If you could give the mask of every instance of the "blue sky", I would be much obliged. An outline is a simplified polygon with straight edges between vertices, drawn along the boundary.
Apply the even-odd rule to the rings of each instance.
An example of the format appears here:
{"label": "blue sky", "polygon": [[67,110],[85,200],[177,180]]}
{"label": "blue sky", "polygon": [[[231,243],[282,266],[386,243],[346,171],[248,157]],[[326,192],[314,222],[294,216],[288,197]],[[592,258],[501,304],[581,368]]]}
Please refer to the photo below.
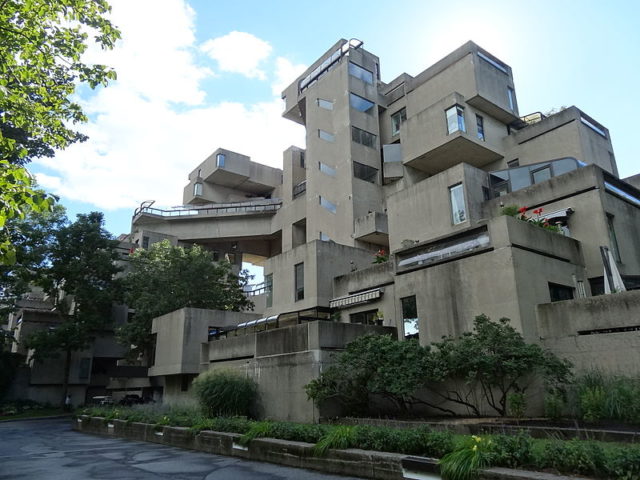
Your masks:
{"label": "blue sky", "polygon": [[364,41],[364,47],[381,58],[382,81],[389,81],[402,72],[415,75],[470,39],[512,66],[521,115],[575,104],[609,129],[622,178],[640,172],[636,157],[635,112],[640,111],[640,101],[634,91],[640,83],[640,3],[629,1],[496,1],[296,2],[185,0],[114,0],[112,18],[123,32],[116,50],[106,53],[91,49],[86,59],[115,66],[120,77],[110,87],[96,91],[84,89],[77,95],[92,120],[82,128],[90,137],[89,141],[31,165],[41,185],[60,196],[70,215],[96,210],[104,211],[108,228],[114,235],[129,232],[131,213],[142,200],[153,199],[161,206],[180,205],[188,172],[219,146],[251,155],[254,160],[281,167],[281,151],[293,144],[304,146],[303,128],[281,119],[280,91],[339,38],[357,38]]}

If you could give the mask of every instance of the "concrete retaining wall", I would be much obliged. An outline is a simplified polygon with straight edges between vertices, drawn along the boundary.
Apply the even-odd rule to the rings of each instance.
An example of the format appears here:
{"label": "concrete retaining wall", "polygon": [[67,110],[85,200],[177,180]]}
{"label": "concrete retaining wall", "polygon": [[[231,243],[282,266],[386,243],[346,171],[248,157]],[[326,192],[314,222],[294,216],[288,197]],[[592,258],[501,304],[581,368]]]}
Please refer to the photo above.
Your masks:
{"label": "concrete retaining wall", "polygon": [[[313,444],[267,438],[253,439],[246,448],[238,443],[241,434],[205,431],[194,434],[189,428],[163,426],[117,420],[107,421],[105,418],[82,416],[72,420],[72,429],[85,433],[113,436],[138,441],[144,441],[203,452],[320,471],[332,474],[384,480],[398,480],[409,479],[436,480],[440,478],[437,474],[437,459],[409,456],[401,454],[354,449],[340,450],[330,450],[325,457],[317,457],[313,455]],[[532,480],[570,480],[568,477],[538,472],[532,472],[499,468],[492,468],[481,472],[479,478],[483,480],[505,480],[509,479]],[[571,480],[589,480],[583,477],[571,477]]]}
{"label": "concrete retaining wall", "polygon": [[560,356],[573,361],[577,371],[594,368],[616,374],[637,375],[640,362],[640,290],[552,303],[537,305],[537,321],[542,345]]}

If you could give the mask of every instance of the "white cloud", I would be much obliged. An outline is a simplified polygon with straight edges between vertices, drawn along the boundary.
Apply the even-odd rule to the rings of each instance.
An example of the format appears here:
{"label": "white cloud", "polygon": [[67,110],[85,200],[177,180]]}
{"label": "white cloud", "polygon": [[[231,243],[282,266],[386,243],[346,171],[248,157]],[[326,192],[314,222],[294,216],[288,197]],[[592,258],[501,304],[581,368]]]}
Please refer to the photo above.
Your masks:
{"label": "white cloud", "polygon": [[[92,60],[114,65],[118,72],[118,81],[81,100],[92,121],[80,128],[91,138],[86,143],[74,145],[50,159],[41,159],[34,163],[47,169],[38,175],[39,184],[66,199],[91,203],[101,209],[136,208],[142,200],[153,199],[160,205],[168,206],[180,204],[188,173],[216,148],[223,147],[249,155],[256,161],[278,167],[282,166],[282,150],[293,144],[304,146],[304,128],[281,117],[282,103],[279,98],[268,98],[251,106],[222,100],[206,103],[206,93],[201,89],[202,80],[211,73],[198,63],[194,32],[193,12],[183,0],[135,1],[113,0],[113,20],[122,30],[123,39],[114,51],[106,53],[91,51]],[[274,91],[291,82],[303,66],[293,64],[282,57],[262,66],[273,80]]]}
{"label": "white cloud", "polygon": [[270,44],[249,33],[244,32],[232,31],[229,34],[209,40],[202,44],[201,50],[218,63],[219,70],[226,72],[238,73],[250,78],[266,79],[265,72],[259,68],[264,61],[271,55],[272,48]]}
{"label": "white cloud", "polygon": [[275,79],[272,85],[272,91],[274,95],[280,96],[283,90],[289,86],[298,76],[304,72],[307,66],[302,64],[295,64],[283,57],[277,57],[276,62]]}

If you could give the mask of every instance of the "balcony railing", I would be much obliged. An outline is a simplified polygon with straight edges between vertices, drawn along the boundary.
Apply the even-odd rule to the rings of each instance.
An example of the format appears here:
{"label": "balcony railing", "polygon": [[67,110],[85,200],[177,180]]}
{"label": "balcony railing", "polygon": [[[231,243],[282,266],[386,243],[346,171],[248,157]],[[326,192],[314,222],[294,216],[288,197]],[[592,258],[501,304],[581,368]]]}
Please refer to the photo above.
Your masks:
{"label": "balcony railing", "polygon": [[187,206],[170,209],[162,209],[144,205],[136,209],[133,216],[134,218],[142,214],[149,214],[164,217],[181,217],[204,216],[253,214],[257,214],[275,212],[281,207],[282,203],[281,199],[270,199],[251,202],[244,202],[217,204],[210,204],[199,206]]}

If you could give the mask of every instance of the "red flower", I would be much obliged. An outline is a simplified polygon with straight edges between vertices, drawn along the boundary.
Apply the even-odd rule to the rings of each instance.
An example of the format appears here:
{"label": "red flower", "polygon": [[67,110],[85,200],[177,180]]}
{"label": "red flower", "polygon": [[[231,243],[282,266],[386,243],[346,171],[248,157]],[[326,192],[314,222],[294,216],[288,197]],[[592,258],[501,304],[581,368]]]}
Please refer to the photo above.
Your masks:
{"label": "red flower", "polygon": [[540,215],[542,213],[543,209],[544,208],[538,208],[540,209],[533,210],[533,213],[537,215]]}
{"label": "red flower", "polygon": [[523,214],[527,211],[527,207],[522,207],[520,208],[519,208],[518,212],[522,214]]}

